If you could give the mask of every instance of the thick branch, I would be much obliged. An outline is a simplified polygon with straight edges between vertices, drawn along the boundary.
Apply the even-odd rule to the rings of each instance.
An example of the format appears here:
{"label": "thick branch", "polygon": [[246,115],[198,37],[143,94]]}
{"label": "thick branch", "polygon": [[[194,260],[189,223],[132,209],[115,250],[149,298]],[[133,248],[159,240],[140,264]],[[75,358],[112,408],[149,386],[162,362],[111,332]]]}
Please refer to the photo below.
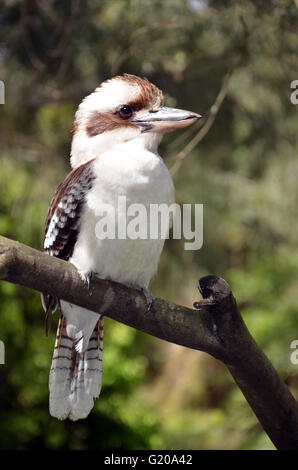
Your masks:
{"label": "thick branch", "polygon": [[92,281],[90,291],[83,283],[74,266],[67,262],[52,257],[14,241],[0,237],[0,279],[11,282],[50,294],[100,313],[159,338],[184,346],[206,352],[225,363],[269,437],[278,449],[298,449],[298,407],[296,401],[278,375],[270,362],[257,345],[246,328],[228,284],[222,279],[210,276],[200,279],[200,287],[204,300],[195,304],[200,310],[194,310],[173,304],[157,298],[150,312],[146,312],[146,298],[141,292],[111,281],[96,279]]}

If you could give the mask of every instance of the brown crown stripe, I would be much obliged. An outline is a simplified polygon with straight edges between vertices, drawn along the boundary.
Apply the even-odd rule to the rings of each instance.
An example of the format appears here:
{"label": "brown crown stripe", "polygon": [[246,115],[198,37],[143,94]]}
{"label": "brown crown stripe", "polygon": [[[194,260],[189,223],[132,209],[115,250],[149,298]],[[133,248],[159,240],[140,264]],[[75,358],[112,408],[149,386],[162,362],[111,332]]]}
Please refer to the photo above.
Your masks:
{"label": "brown crown stripe", "polygon": [[[158,102],[161,106],[163,103],[163,95],[161,90],[159,89],[146,78],[144,77],[140,77],[130,74],[124,74],[119,76],[114,77],[111,79],[107,80],[100,85],[100,87],[105,84],[113,80],[120,80],[124,81],[129,84],[136,86],[138,86],[140,90],[139,95],[136,101],[136,105],[140,104],[141,108],[138,109],[147,108],[150,104],[155,104]],[[133,102],[129,103],[123,103],[126,104],[132,104]]]}

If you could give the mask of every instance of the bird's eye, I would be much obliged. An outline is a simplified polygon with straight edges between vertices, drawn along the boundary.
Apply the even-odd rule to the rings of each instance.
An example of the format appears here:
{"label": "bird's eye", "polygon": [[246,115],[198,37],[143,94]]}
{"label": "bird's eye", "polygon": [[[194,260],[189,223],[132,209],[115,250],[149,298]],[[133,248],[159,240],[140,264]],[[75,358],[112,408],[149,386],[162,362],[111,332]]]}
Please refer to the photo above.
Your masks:
{"label": "bird's eye", "polygon": [[133,108],[131,106],[127,105],[124,106],[119,109],[119,114],[122,119],[128,119],[132,116],[133,112]]}

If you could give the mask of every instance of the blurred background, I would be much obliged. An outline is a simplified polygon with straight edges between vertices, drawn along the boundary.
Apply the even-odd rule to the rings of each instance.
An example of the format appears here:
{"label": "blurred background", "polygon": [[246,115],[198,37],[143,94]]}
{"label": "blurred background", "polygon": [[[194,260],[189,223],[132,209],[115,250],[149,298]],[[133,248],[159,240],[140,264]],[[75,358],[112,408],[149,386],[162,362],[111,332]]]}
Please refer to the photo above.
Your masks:
{"label": "blurred background", "polygon": [[[74,113],[81,99],[106,78],[126,72],[146,77],[164,91],[167,105],[188,109],[210,117],[206,127],[206,118],[190,128],[165,137],[159,151],[173,173],[178,203],[204,203],[204,245],[200,251],[184,251],[182,241],[167,240],[158,273],[151,284],[153,294],[188,307],[199,298],[196,281],[203,275],[214,274],[224,277],[231,285],[249,329],[294,394],[298,398],[298,366],[290,363],[290,342],[298,338],[298,216],[298,158],[298,106],[291,103],[291,81],[298,79],[298,2],[293,0],[242,1],[220,0],[47,0],[35,1],[3,0],[0,7],[0,78],[6,85],[6,103],[0,106],[0,233],[38,249],[42,248],[44,224],[49,202],[57,186],[69,171],[70,134]],[[38,293],[8,283],[0,282],[0,338],[6,345],[6,364],[0,366],[0,447],[4,449],[273,449],[272,444],[261,428],[241,393],[223,365],[206,354],[173,345],[106,319],[102,393],[89,418],[75,423],[55,420],[48,413],[48,379],[58,315],[54,319],[50,338],[45,337],[44,315]],[[196,145],[199,129],[203,125],[207,135]]]}

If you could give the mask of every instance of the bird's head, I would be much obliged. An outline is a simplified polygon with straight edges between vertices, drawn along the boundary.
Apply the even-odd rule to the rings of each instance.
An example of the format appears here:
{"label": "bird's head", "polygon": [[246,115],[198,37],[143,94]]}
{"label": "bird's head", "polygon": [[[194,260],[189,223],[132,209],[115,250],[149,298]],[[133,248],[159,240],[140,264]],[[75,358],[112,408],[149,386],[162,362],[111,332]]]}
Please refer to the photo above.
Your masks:
{"label": "bird's head", "polygon": [[71,155],[71,165],[75,167],[86,161],[96,157],[105,151],[119,145],[135,139],[141,140],[145,148],[155,150],[164,133],[188,126],[201,117],[197,113],[163,106],[163,93],[145,78],[141,78],[129,74],[125,74],[105,81],[83,100],[76,113],[74,122]]}

